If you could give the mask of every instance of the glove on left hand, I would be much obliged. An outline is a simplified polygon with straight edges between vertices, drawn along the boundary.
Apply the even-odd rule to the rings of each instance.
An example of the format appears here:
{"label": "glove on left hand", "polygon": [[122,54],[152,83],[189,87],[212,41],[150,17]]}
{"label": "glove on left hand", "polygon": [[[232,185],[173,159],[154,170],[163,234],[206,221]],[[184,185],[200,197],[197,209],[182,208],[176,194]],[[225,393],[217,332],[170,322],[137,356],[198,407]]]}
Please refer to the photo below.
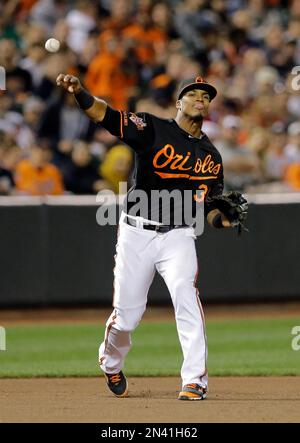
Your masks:
{"label": "glove on left hand", "polygon": [[238,234],[241,234],[242,229],[248,232],[250,231],[245,227],[244,223],[247,217],[248,211],[248,205],[247,201],[241,193],[236,191],[232,191],[226,194],[218,195],[207,198],[207,203],[213,203],[215,208],[217,208],[229,221],[232,227],[238,227]]}

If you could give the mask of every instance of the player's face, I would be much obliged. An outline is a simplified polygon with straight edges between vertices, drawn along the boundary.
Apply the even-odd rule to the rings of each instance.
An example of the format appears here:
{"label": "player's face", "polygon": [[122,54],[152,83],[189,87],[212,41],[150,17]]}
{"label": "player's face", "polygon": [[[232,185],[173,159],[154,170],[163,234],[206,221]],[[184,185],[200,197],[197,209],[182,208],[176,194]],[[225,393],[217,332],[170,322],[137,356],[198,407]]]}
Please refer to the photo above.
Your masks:
{"label": "player's face", "polygon": [[198,89],[194,89],[185,93],[181,99],[177,103],[177,107],[180,111],[186,115],[191,118],[200,119],[204,118],[208,116],[208,111],[210,100],[209,94],[205,91]]}

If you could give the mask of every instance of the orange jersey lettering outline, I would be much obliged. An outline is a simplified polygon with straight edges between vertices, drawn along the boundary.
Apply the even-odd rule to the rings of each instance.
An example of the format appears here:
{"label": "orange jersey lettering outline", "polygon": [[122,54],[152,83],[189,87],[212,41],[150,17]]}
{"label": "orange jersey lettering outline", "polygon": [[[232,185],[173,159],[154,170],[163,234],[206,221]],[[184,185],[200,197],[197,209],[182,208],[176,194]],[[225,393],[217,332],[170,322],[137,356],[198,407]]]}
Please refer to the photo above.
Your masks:
{"label": "orange jersey lettering outline", "polygon": [[[153,159],[153,165],[156,169],[160,169],[165,167],[169,165],[171,170],[187,171],[192,169],[197,174],[201,173],[204,174],[208,172],[215,175],[211,176],[201,177],[184,174],[177,174],[165,173],[154,171],[162,178],[188,178],[194,180],[216,179],[221,167],[220,163],[215,164],[210,154],[206,155],[203,161],[199,158],[197,158],[194,166],[184,167],[184,166],[189,159],[191,154],[189,151],[185,157],[176,153],[174,148],[171,144],[167,144],[157,152]],[[163,161],[160,165],[158,161],[162,158]]]}

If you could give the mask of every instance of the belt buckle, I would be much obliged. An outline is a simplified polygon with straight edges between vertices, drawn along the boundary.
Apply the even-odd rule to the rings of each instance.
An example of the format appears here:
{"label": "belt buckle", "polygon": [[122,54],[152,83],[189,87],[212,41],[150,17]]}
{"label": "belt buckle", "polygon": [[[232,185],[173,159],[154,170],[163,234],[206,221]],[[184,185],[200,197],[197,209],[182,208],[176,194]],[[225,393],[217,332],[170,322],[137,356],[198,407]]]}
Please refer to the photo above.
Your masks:
{"label": "belt buckle", "polygon": [[165,225],[159,225],[161,226],[157,226],[155,229],[156,232],[164,234],[165,233],[169,232],[171,230],[169,226]]}

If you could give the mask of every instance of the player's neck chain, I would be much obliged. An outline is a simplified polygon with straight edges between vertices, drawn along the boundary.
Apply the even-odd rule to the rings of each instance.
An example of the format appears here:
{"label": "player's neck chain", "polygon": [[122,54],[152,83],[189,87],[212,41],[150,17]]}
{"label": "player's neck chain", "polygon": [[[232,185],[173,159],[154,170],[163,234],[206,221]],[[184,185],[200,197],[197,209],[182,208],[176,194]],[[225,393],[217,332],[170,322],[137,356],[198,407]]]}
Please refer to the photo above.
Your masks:
{"label": "player's neck chain", "polygon": [[201,137],[192,136],[194,135],[188,134],[189,139],[190,138],[195,138],[200,140],[200,138],[201,140],[204,135],[203,133],[199,136]]}
{"label": "player's neck chain", "polygon": [[198,137],[193,135],[189,133],[179,125],[178,124],[175,119],[171,119],[170,121],[174,123],[175,123],[175,124],[180,130],[181,131],[186,134],[189,138],[199,140],[201,140],[205,135],[202,131],[201,135]]}

